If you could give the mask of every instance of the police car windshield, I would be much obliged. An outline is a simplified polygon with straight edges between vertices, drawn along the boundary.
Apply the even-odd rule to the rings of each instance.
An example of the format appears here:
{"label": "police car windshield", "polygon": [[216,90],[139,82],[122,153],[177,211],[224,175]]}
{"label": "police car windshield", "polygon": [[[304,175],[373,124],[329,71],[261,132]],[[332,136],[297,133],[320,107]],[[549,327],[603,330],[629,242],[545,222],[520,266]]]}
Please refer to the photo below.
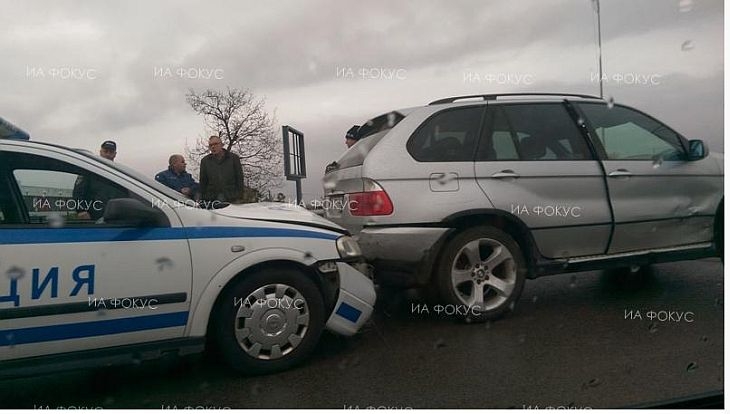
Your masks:
{"label": "police car windshield", "polygon": [[100,156],[85,150],[76,149],[75,152],[91,158],[104,164],[153,188],[166,196],[186,205],[198,207],[197,203],[192,202],[192,200],[185,197],[180,193],[169,188],[129,167],[122,164],[110,161]]}

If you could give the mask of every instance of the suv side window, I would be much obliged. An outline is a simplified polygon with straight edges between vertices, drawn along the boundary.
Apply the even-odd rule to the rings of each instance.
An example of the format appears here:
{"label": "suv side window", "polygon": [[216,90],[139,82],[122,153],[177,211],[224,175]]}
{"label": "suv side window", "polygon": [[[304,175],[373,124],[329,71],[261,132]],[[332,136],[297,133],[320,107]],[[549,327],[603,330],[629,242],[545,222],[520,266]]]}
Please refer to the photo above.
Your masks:
{"label": "suv side window", "polygon": [[592,158],[588,145],[571,117],[561,103],[547,103],[543,104],[508,104],[491,106],[489,110],[489,127],[485,129],[478,155],[478,161],[524,160],[528,161],[549,160],[587,160]]}
{"label": "suv side window", "polygon": [[659,122],[639,112],[626,107],[615,105],[612,109],[602,104],[579,103],[578,105],[587,118],[598,140],[605,150],[606,155],[608,160],[651,160],[659,156],[666,160],[682,160],[685,153],[678,134]]}
{"label": "suv side window", "polygon": [[104,225],[102,218],[106,203],[111,199],[131,197],[141,199],[122,187],[100,176],[61,161],[30,154],[14,154],[12,158],[8,157],[11,164],[9,168],[11,179],[14,179],[22,198],[21,208],[25,210],[29,219],[29,224],[54,227],[71,226]]}
{"label": "suv side window", "polygon": [[416,161],[431,162],[472,161],[484,106],[472,106],[445,110],[432,116],[423,123],[410,138],[407,144],[407,150]]}

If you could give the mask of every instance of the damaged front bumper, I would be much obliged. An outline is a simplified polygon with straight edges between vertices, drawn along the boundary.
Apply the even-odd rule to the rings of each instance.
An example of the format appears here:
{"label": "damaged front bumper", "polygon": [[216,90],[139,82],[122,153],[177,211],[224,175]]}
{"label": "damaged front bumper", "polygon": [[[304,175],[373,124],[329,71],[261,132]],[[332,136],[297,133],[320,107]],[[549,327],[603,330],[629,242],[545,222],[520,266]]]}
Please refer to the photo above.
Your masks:
{"label": "damaged front bumper", "polygon": [[[336,263],[339,280],[339,291],[331,314],[326,323],[326,328],[337,333],[348,336],[354,335],[367,321],[372,314],[376,299],[376,295],[372,279],[368,277],[350,264],[342,262]],[[367,272],[367,268],[361,268]]]}

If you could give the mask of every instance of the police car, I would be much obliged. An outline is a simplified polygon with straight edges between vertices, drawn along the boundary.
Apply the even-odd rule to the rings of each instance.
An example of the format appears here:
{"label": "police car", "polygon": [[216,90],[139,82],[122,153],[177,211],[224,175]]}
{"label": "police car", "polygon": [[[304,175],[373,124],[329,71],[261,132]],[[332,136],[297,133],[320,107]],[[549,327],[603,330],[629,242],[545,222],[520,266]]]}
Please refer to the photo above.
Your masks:
{"label": "police car", "polygon": [[[231,368],[253,375],[284,370],[302,361],[313,350],[323,329],[351,336],[370,318],[376,297],[371,279],[363,273],[359,247],[344,229],[300,207],[276,203],[241,205],[200,205],[130,169],[84,151],[25,140],[0,138],[0,379],[89,366],[102,366],[202,351],[207,344],[213,344]],[[93,181],[95,194],[78,194],[74,190],[82,180]],[[81,212],[99,212],[99,218]]]}

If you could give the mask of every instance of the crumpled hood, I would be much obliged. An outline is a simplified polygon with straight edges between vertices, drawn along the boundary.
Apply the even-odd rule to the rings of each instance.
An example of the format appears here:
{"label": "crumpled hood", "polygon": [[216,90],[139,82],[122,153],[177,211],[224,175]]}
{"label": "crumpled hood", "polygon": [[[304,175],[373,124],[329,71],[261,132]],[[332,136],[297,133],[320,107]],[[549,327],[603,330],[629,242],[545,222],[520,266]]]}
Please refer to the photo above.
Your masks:
{"label": "crumpled hood", "polygon": [[346,229],[304,208],[294,204],[271,202],[256,203],[231,205],[220,209],[211,210],[212,213],[228,217],[287,223],[297,224],[326,229],[344,234],[348,232]]}

